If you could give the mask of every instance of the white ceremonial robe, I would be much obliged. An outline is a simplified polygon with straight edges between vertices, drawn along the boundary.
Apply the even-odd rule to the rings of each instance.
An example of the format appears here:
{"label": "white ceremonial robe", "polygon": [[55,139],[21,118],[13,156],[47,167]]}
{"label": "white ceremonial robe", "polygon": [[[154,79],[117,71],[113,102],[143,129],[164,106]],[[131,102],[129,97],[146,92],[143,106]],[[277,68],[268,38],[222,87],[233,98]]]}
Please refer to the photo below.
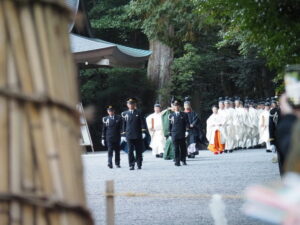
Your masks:
{"label": "white ceremonial robe", "polygon": [[243,139],[245,130],[244,129],[243,109],[244,108],[235,108],[234,110],[233,123],[235,127],[235,143],[234,148],[244,147],[242,145],[242,143]]}
{"label": "white ceremonial robe", "polygon": [[269,137],[270,139],[269,130],[269,116],[270,114],[268,110],[264,110],[260,115],[259,120],[259,130],[260,138],[259,142],[260,144],[264,142],[267,144],[267,149],[269,149]]}
{"label": "white ceremonial robe", "polygon": [[235,111],[233,108],[229,108],[224,110],[224,126],[225,144],[225,150],[230,150],[234,149],[236,144],[235,131],[234,121]]}
{"label": "white ceremonial robe", "polygon": [[166,141],[166,139],[164,135],[162,121],[162,113],[153,113],[146,118],[147,125],[148,127],[149,133],[151,137],[150,147],[152,148],[152,154],[155,155],[159,154],[164,153],[164,148]]}
{"label": "white ceremonial robe", "polygon": [[255,146],[258,145],[259,137],[259,129],[258,131],[259,120],[258,113],[256,109],[252,107],[250,107],[249,110],[249,121],[251,124],[251,142],[251,146]]}
{"label": "white ceremonial robe", "polygon": [[209,144],[214,144],[215,138],[215,134],[217,130],[219,130],[221,135],[221,144],[225,144],[224,132],[223,125],[222,125],[224,122],[224,118],[221,117],[223,116],[218,113],[214,114],[214,112],[207,120],[207,131],[206,135],[207,139],[209,142]]}
{"label": "white ceremonial robe", "polygon": [[249,118],[249,112],[246,108],[242,108],[243,110],[242,114],[243,124],[243,132],[244,130],[242,141],[242,145],[240,145],[244,148],[249,148],[251,146],[251,142],[250,141],[252,125]]}
{"label": "white ceremonial robe", "polygon": [[218,111],[219,121],[221,125],[220,127],[220,131],[222,135],[223,143],[221,144],[225,144],[226,140],[225,127],[226,116],[226,112],[225,109],[221,110],[219,109]]}

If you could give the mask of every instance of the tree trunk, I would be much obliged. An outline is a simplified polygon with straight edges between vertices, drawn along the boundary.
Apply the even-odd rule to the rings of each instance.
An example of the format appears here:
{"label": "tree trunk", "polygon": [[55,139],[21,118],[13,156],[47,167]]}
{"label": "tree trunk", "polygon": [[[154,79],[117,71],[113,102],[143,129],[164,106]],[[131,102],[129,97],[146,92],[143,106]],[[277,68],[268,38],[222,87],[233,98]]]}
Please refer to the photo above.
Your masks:
{"label": "tree trunk", "polygon": [[[156,40],[150,40],[150,49],[152,52],[152,54],[149,59],[148,66],[148,72],[147,70],[148,77],[154,84],[157,89],[163,88],[165,86],[171,75],[171,65],[173,61],[174,57],[173,49],[160,41]],[[159,99],[161,99],[160,97],[159,95]]]}

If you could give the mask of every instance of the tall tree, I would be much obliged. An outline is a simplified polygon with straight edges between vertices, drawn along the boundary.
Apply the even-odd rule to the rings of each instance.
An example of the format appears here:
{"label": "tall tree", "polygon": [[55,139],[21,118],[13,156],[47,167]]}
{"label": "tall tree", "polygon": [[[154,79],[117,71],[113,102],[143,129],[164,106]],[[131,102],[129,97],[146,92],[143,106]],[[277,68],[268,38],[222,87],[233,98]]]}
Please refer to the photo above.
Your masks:
{"label": "tall tree", "polygon": [[192,0],[188,0],[184,1],[180,0],[132,0],[128,8],[129,16],[135,19],[136,26],[140,26],[149,39],[150,45],[150,49],[153,53],[148,62],[148,77],[150,78],[157,88],[161,88],[165,86],[171,75],[171,67],[174,57],[174,51],[177,47],[182,46],[182,42],[192,39],[194,30],[199,28],[199,15],[194,12],[195,6]]}

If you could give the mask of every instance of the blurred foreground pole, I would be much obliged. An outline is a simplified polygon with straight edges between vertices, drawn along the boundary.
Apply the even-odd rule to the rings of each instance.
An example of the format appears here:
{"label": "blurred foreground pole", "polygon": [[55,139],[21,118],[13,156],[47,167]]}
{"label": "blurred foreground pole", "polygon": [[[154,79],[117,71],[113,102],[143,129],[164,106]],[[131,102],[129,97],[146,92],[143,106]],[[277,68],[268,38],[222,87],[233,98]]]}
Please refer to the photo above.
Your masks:
{"label": "blurred foreground pole", "polygon": [[114,225],[115,223],[115,213],[114,196],[114,181],[112,180],[108,180],[110,181],[106,181],[106,219],[107,225]]}
{"label": "blurred foreground pole", "polygon": [[78,102],[76,75],[69,45],[68,23],[71,15],[70,11],[65,7],[64,0],[0,0],[0,225],[7,225],[35,224],[42,225],[79,225],[94,224],[86,205],[83,182],[83,173],[80,155],[81,151],[79,144],[79,124],[78,115],[75,107]]}

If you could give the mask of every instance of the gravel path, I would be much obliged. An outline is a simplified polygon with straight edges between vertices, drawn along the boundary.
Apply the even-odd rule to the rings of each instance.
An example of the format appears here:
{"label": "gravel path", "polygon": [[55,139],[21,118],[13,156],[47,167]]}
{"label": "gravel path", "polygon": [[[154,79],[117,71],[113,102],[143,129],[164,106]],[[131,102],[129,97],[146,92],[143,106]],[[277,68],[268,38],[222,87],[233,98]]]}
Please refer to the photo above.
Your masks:
{"label": "gravel path", "polygon": [[[225,154],[216,156],[207,151],[201,151],[198,157],[187,161],[188,166],[175,167],[172,161],[166,161],[162,159],[157,159],[152,156],[151,152],[144,153],[144,162],[142,170],[128,171],[127,154],[123,153],[121,156],[121,168],[108,169],[106,164],[107,158],[106,153],[90,154],[82,156],[85,169],[85,179],[88,204],[92,211],[97,225],[105,225],[105,199],[103,195],[105,188],[105,181],[111,179],[115,181],[115,192],[129,192],[163,194],[183,194],[187,195],[212,194],[219,193],[225,195],[242,195],[244,189],[251,184],[271,182],[269,181],[279,180],[278,165],[271,163],[272,154],[264,152],[266,151],[261,149],[255,150],[238,151],[231,154]],[[209,198],[186,198],[180,199],[176,198],[146,197],[116,197],[116,225],[207,225],[214,224],[209,211]],[[226,209],[226,216],[228,221],[228,225],[261,225],[267,224],[247,217],[242,214],[240,210],[243,203],[243,199],[225,199]]]}

